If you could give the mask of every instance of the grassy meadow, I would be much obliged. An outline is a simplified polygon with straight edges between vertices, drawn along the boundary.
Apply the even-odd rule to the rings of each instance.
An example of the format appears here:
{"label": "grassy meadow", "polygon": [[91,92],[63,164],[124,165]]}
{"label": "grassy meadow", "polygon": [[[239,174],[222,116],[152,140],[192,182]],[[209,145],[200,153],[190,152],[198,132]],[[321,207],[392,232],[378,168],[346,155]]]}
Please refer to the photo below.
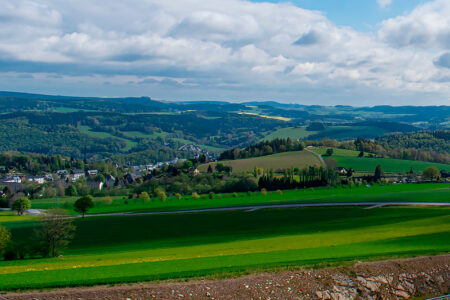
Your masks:
{"label": "grassy meadow", "polygon": [[290,137],[293,139],[307,139],[311,137],[315,139],[330,138],[330,139],[345,140],[352,139],[358,137],[365,137],[370,138],[382,135],[388,131],[376,127],[370,126],[331,126],[327,127],[323,130],[319,131],[310,131],[306,130],[307,126],[300,126],[298,127],[292,127],[282,128],[275,131],[271,133],[266,135],[262,140],[271,140],[277,138],[286,138]]}
{"label": "grassy meadow", "polygon": [[[0,262],[0,290],[6,290],[117,283],[180,278],[256,270],[277,267],[321,264],[388,257],[444,253],[450,251],[450,208],[391,207],[370,209],[354,207],[263,209],[251,211],[211,212],[157,215],[95,217],[75,220],[76,230],[75,238],[68,249],[63,252],[64,257]],[[25,241],[31,237],[35,222],[19,219],[15,222],[5,222],[5,226],[11,229],[14,240],[18,242]]]}
{"label": "grassy meadow", "polygon": [[[258,191],[250,194],[245,193],[238,193],[236,198],[229,194],[217,194],[214,199],[209,199],[207,195],[201,195],[201,199],[194,199],[189,195],[185,195],[179,200],[173,196],[169,197],[164,203],[155,198],[148,202],[138,199],[124,199],[124,197],[112,197],[112,204],[106,204],[103,197],[95,197],[95,207],[89,210],[87,214],[126,212],[143,212],[183,210],[258,205],[304,203],[376,202],[450,202],[450,184],[445,183],[441,184],[403,184],[384,186],[376,185],[369,187],[363,186],[350,188],[346,187],[330,188],[325,187],[282,191],[281,195],[275,192],[268,192],[267,196]],[[73,209],[73,203],[80,197],[63,197],[47,199],[32,199],[32,209],[46,209],[54,207],[69,209],[69,214],[77,214]]]}
{"label": "grassy meadow", "polygon": [[[226,161],[220,161],[225,165],[233,167],[233,173],[250,172],[256,167],[267,169],[282,169],[290,167],[297,167],[302,168],[310,166],[321,166],[321,163],[318,157],[309,151],[295,151],[291,152],[287,152],[264,156],[251,158]],[[210,163],[199,166],[199,170],[205,172],[206,172],[209,164],[213,166],[217,163]]]}
{"label": "grassy meadow", "polygon": [[[388,158],[373,158],[367,157],[367,152],[365,157],[358,157],[359,151],[348,150],[344,149],[333,149],[334,153],[331,157],[335,159],[338,165],[347,168],[352,168],[358,171],[373,172],[377,165],[381,165],[383,171],[388,172],[403,172],[401,173],[409,172],[412,167],[414,172],[422,172],[426,167],[435,166],[440,170],[444,169],[448,170],[450,169],[450,165],[430,162],[417,161]],[[327,149],[328,148],[317,148],[313,151],[319,154],[324,155]],[[327,155],[322,158],[327,158]]]}

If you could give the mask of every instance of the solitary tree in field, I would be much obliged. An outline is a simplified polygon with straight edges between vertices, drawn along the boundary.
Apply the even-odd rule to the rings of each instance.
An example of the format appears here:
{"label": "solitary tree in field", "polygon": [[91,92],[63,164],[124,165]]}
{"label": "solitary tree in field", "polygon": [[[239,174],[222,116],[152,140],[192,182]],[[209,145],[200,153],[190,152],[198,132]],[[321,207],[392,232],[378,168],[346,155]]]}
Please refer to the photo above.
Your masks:
{"label": "solitary tree in field", "polygon": [[375,170],[374,179],[376,181],[382,178],[383,176],[384,178],[384,173],[381,167],[381,165],[377,165]]}
{"label": "solitary tree in field", "polygon": [[430,166],[432,167],[427,167],[423,172],[423,176],[425,179],[429,179],[432,180],[436,178],[437,180],[440,176],[440,173],[436,167],[434,166]]}
{"label": "solitary tree in field", "polygon": [[59,251],[63,248],[66,247],[73,238],[75,227],[72,223],[72,219],[65,216],[65,211],[61,209],[48,210],[46,217],[45,215],[42,220],[42,226],[35,231],[35,236],[37,240],[40,244],[43,256],[48,257],[55,257],[59,255]]}
{"label": "solitary tree in field", "polygon": [[5,249],[9,242],[11,237],[11,235],[10,231],[6,229],[6,228],[1,225],[0,226],[0,255],[4,249]]}
{"label": "solitary tree in field", "polygon": [[328,148],[326,151],[326,155],[328,156],[332,156],[334,151],[332,148]]}
{"label": "solitary tree in field", "polygon": [[18,216],[19,215],[23,215],[24,212],[31,207],[31,203],[29,199],[25,197],[21,197],[14,201],[12,205],[12,210],[17,211]]}
{"label": "solitary tree in field", "polygon": [[92,196],[88,195],[78,199],[74,204],[74,210],[77,212],[81,213],[83,217],[83,219],[86,213],[89,209],[94,207],[94,200]]}

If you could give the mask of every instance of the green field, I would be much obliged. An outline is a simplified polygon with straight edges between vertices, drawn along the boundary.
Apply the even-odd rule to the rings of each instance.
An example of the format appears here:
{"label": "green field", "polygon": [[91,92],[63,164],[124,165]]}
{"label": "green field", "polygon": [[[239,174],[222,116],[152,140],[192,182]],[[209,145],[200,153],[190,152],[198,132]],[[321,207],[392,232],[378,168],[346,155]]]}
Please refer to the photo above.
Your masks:
{"label": "green field", "polygon": [[[240,194],[235,198],[230,194],[218,194],[215,199],[209,199],[205,194],[199,199],[194,199],[190,196],[184,196],[180,201],[171,196],[164,203],[156,199],[145,204],[141,199],[123,199],[123,197],[113,197],[113,203],[108,205],[103,202],[101,197],[95,199],[95,207],[87,212],[88,214],[126,212],[141,212],[182,210],[257,205],[303,203],[362,202],[450,202],[450,183],[442,184],[404,184],[385,186],[376,185],[369,187],[364,186],[349,188],[340,187],[336,188],[315,188],[283,191],[282,195],[270,191],[266,196],[257,191],[251,195]],[[48,199],[32,199],[32,208],[39,209],[46,209],[56,207],[66,208],[66,201],[70,208],[69,213],[78,214],[71,209],[78,196]]]}
{"label": "green field", "polygon": [[[231,166],[234,173],[247,172],[252,171],[256,167],[262,168],[266,170],[272,168],[273,170],[294,167],[302,168],[310,166],[321,166],[321,163],[317,156],[307,151],[295,151],[293,152],[287,152],[252,158],[235,160],[225,161],[221,161],[224,165]],[[206,172],[209,164],[204,164],[199,167],[199,171]],[[215,162],[210,164],[214,166]]]}
{"label": "green field", "polygon": [[[77,230],[74,240],[62,257],[56,258],[0,262],[0,290],[70,286],[180,278],[264,269],[274,267],[310,265],[387,257],[447,253],[450,249],[450,208],[412,208],[396,207],[369,209],[350,207],[332,207],[334,208],[266,209],[250,211],[212,212],[160,215],[100,217],[75,220]],[[29,239],[35,226],[34,222],[20,220],[16,222],[5,222],[5,226],[9,227],[15,240],[20,242]]]}
{"label": "green field", "polygon": [[[358,157],[360,151],[350,150],[346,149],[332,148],[333,150],[333,156],[337,155],[338,156],[343,156]],[[326,147],[322,147],[324,148],[314,148],[313,151],[319,154],[324,155],[325,155],[328,148]],[[364,153],[366,157],[367,155],[368,157],[369,153]]]}
{"label": "green field", "polygon": [[292,139],[303,139],[309,136],[310,135],[318,133],[317,131],[308,131],[306,130],[306,126],[300,126],[298,127],[292,127],[282,128],[275,131],[270,134],[265,136],[262,140],[272,140],[276,138],[284,138],[286,139],[290,137]]}
{"label": "green field", "polygon": [[113,138],[122,140],[126,142],[127,143],[126,147],[121,150],[126,151],[128,151],[134,147],[137,146],[138,143],[134,141],[115,136],[110,133],[106,132],[102,132],[94,131],[88,126],[78,126],[78,129],[82,132],[98,138]]}
{"label": "green field", "polygon": [[[450,165],[430,162],[417,161],[388,158],[373,158],[367,157],[367,152],[365,157],[358,157],[360,152],[351,150],[333,148],[333,154],[331,157],[335,159],[338,165],[347,168],[352,168],[359,171],[373,172],[377,165],[381,165],[384,172],[409,172],[412,167],[414,172],[422,172],[426,167],[435,166],[440,170],[444,169],[448,170],[450,169]],[[327,149],[328,148],[315,148],[313,151],[319,154],[324,155]],[[322,158],[327,158],[327,155]]]}
{"label": "green field", "polygon": [[155,132],[151,134],[138,131],[123,131],[122,133],[126,136],[133,139],[137,138],[148,139],[155,139],[159,137],[164,138],[170,133],[164,132]]}
{"label": "green field", "polygon": [[282,128],[275,131],[269,134],[262,139],[265,140],[271,140],[277,138],[282,138],[303,139],[314,138],[315,140],[319,140],[325,138],[341,140],[346,140],[353,139],[359,137],[363,137],[370,138],[380,136],[388,131],[375,127],[371,126],[327,126],[324,130],[318,131],[307,131],[305,126],[300,126],[298,127],[292,127]]}
{"label": "green field", "polygon": [[377,165],[381,165],[383,171],[388,172],[409,172],[412,167],[414,172],[421,172],[427,167],[432,166],[436,166],[440,170],[444,169],[448,170],[450,169],[450,165],[430,162],[415,161],[385,158],[370,158],[366,157],[362,158],[354,157],[333,155],[332,157],[336,160],[338,165],[347,168],[352,168],[358,171],[368,171],[373,172]]}

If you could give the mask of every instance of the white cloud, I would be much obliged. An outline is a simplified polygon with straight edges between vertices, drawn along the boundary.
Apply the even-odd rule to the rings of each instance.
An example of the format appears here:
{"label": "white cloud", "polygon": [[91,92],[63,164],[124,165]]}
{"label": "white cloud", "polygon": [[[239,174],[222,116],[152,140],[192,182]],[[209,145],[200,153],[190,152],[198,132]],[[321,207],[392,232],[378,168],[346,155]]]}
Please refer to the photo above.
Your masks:
{"label": "white cloud", "polygon": [[382,8],[384,8],[391,5],[392,4],[392,0],[377,0],[378,5]]}
{"label": "white cloud", "polygon": [[383,21],[379,33],[379,38],[395,47],[408,47],[408,46],[424,48],[450,49],[450,1],[446,0],[435,0],[416,7],[411,13]]}
{"label": "white cloud", "polygon": [[[450,5],[448,1],[437,0],[418,7],[409,14],[384,21],[377,34],[359,32],[347,27],[339,27],[330,22],[322,13],[298,8],[291,4],[255,3],[242,0],[129,0],[103,0],[99,1],[77,0],[58,1],[52,0],[0,0],[0,5],[5,8],[0,13],[0,59],[5,58],[31,73],[52,73],[62,75],[78,72],[78,76],[116,76],[114,80],[102,80],[116,87],[122,79],[124,87],[130,82],[163,83],[175,80],[155,80],[155,78],[183,78],[176,83],[189,87],[209,88],[213,87],[260,91],[264,89],[276,93],[281,91],[295,94],[304,89],[346,90],[350,87],[402,92],[432,92],[447,96],[450,88],[443,79],[449,78],[448,57],[445,51],[450,45]],[[388,5],[390,1],[379,1],[380,5]]]}

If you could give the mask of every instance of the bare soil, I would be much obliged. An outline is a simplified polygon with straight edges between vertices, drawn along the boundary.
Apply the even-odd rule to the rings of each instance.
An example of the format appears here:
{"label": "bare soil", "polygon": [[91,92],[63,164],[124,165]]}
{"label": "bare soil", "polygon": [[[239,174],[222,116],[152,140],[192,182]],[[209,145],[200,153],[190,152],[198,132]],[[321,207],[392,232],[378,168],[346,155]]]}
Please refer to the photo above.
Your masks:
{"label": "bare soil", "polygon": [[444,295],[450,291],[450,254],[444,255],[382,261],[378,262],[358,263],[350,266],[315,270],[300,270],[278,273],[268,273],[256,274],[235,278],[219,280],[195,280],[187,282],[142,283],[138,284],[58,289],[44,292],[33,291],[20,293],[11,293],[0,295],[0,299],[10,300],[25,299],[193,299],[403,299],[412,297]]}

